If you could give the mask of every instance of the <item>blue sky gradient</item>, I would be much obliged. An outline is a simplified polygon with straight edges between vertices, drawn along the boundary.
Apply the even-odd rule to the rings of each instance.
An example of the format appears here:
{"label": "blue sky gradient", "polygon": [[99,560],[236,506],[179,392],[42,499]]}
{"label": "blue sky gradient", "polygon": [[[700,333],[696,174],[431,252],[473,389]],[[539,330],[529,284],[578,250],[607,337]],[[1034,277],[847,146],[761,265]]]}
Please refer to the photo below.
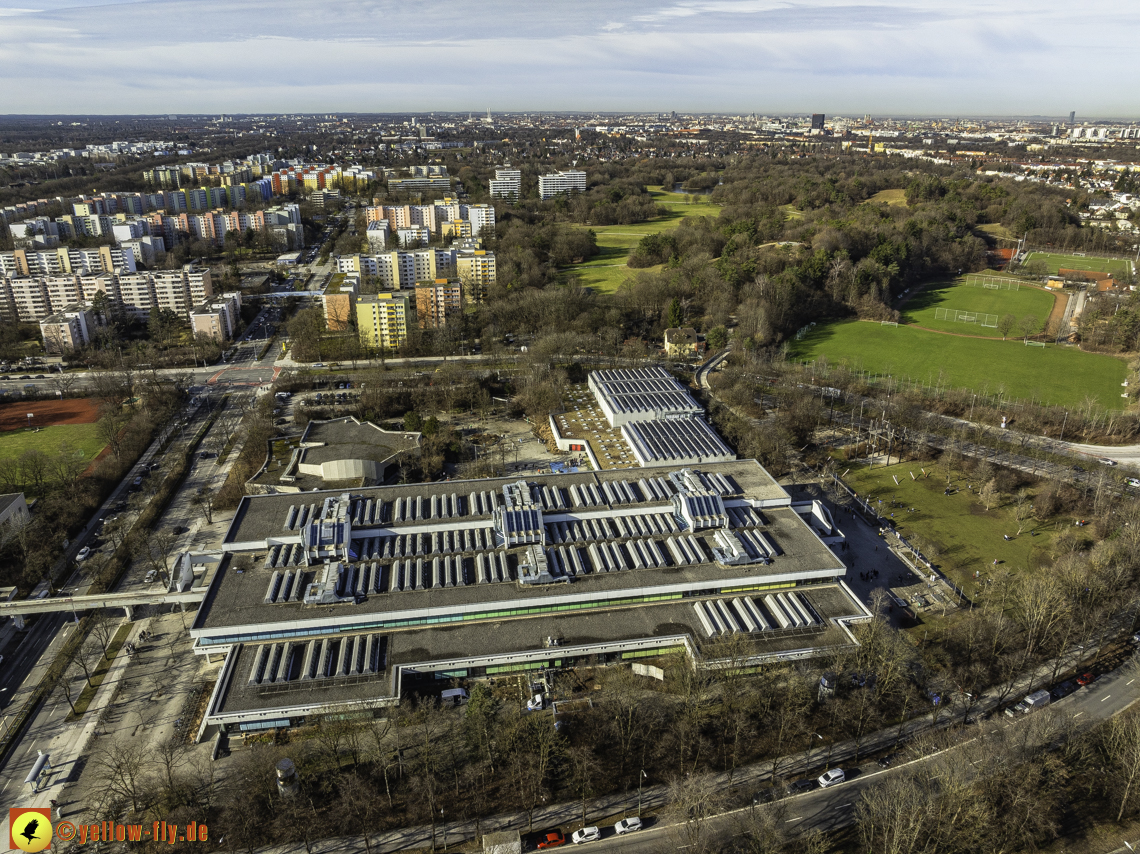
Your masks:
{"label": "blue sky gradient", "polygon": [[1083,117],[1137,117],[1138,67],[1129,46],[1140,36],[1140,4],[1103,0],[999,0],[998,4],[939,0],[882,0],[878,2],[738,0],[573,0],[561,3],[526,0],[429,0],[415,4],[390,0],[247,0],[140,0],[136,2],[0,0],[0,113],[371,112],[447,110],[668,110],[706,112],[965,115],[1065,115],[1073,108]]}

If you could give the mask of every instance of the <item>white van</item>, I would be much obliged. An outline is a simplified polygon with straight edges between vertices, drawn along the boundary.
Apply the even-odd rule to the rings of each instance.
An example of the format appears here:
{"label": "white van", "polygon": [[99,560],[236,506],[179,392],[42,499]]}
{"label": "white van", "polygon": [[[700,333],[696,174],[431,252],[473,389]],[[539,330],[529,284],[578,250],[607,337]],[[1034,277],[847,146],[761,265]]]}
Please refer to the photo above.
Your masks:
{"label": "white van", "polygon": [[467,703],[469,699],[468,693],[465,689],[459,688],[444,690],[441,695],[441,704],[445,707],[462,705]]}

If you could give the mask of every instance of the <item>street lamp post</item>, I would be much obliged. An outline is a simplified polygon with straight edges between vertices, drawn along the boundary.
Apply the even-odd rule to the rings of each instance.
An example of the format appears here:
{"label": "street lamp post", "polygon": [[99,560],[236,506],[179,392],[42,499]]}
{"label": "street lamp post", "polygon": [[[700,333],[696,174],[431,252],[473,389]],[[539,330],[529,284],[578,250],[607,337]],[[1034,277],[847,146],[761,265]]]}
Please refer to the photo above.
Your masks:
{"label": "street lamp post", "polygon": [[642,785],[644,780],[647,776],[643,768],[641,769],[639,779],[639,788],[638,811],[638,816],[641,817],[642,811]]}

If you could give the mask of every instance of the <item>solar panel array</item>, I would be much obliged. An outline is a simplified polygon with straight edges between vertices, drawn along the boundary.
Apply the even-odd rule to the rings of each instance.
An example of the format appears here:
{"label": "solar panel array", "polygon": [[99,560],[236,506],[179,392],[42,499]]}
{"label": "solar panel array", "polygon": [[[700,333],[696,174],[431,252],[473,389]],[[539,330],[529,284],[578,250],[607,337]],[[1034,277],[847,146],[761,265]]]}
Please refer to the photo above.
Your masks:
{"label": "solar panel array", "polygon": [[693,608],[706,634],[710,638],[733,633],[805,628],[819,625],[823,622],[804,594],[793,591],[762,596],[763,608],[754,598],[744,597],[733,599],[704,600],[693,603]]}
{"label": "solar panel array", "polygon": [[622,415],[655,417],[660,414],[700,414],[703,410],[688,393],[682,385],[663,368],[653,368],[595,371],[590,374],[589,384],[598,399],[603,411]]}
{"label": "solar panel array", "polygon": [[622,435],[642,465],[667,463],[688,464],[703,462],[718,462],[735,460],[735,455],[723,442],[713,429],[700,418],[688,418],[660,421],[633,421],[621,426]]}
{"label": "solar panel array", "polygon": [[379,634],[366,634],[314,640],[264,644],[254,650],[248,681],[249,686],[281,686],[286,684],[347,677],[362,677],[384,672],[386,665],[386,638]]}

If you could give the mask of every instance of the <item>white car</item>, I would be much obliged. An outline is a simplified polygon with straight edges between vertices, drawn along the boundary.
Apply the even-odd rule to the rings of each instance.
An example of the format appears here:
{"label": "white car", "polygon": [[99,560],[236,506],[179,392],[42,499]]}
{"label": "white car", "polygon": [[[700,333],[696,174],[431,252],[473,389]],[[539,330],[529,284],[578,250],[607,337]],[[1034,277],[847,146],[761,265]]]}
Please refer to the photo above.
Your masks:
{"label": "white car", "polygon": [[623,835],[629,833],[635,832],[642,829],[642,821],[640,817],[635,816],[625,818],[615,823],[614,828],[617,835]]}
{"label": "white car", "polygon": [[596,826],[588,826],[573,833],[571,839],[574,844],[581,844],[592,841],[595,841],[601,838],[600,828]]}
{"label": "white car", "polygon": [[821,788],[826,788],[844,782],[846,778],[844,770],[836,768],[829,770],[819,777],[817,781]]}
{"label": "white car", "polygon": [[75,558],[77,562],[82,562],[89,558],[92,552],[91,548],[85,546],[78,552]]}
{"label": "white car", "polygon": [[154,582],[157,577],[157,571],[153,569],[149,570],[144,578],[144,583],[150,584]]}
{"label": "white car", "polygon": [[540,693],[533,696],[527,703],[527,708],[529,711],[542,710],[544,707],[544,696]]}
{"label": "white car", "polygon": [[1132,487],[1140,488],[1140,479],[1133,477],[1129,477],[1125,479],[1127,484]]}
{"label": "white car", "polygon": [[1118,464],[1117,461],[1107,457],[1105,458],[1100,458],[1099,461],[1101,463],[1108,466],[1115,466]]}

